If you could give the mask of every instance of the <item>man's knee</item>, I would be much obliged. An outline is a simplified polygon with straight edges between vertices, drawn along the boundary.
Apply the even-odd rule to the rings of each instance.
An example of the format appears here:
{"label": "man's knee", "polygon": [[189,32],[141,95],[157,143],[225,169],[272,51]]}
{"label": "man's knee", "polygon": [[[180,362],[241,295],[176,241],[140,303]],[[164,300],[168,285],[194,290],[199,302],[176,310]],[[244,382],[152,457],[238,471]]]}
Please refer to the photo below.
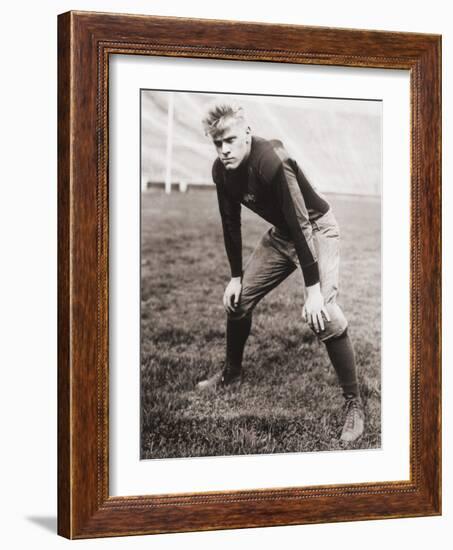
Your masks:
{"label": "man's knee", "polygon": [[240,302],[238,306],[235,308],[234,312],[228,312],[228,319],[233,320],[240,320],[246,317],[251,315],[253,310],[254,304],[251,302]]}
{"label": "man's knee", "polygon": [[342,335],[348,327],[348,323],[340,307],[334,302],[326,304],[326,308],[329,314],[330,320],[324,322],[325,326],[325,330],[317,334],[320,340],[324,342]]}

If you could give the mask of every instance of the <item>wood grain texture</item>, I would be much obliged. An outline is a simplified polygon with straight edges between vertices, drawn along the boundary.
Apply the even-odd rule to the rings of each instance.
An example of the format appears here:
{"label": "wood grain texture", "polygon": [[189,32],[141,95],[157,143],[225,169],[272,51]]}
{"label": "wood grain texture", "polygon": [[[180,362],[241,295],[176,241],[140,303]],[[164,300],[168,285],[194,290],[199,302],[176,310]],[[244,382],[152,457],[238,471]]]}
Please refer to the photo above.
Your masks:
{"label": "wood grain texture", "polygon": [[70,31],[70,17],[68,13],[59,19],[58,34],[58,187],[58,532],[71,536],[70,522],[71,514],[71,472],[70,449],[71,426],[70,411],[70,396],[71,392],[70,379],[71,375],[70,356],[70,310],[69,291],[70,287],[69,278],[70,254],[69,246],[70,220],[70,161],[71,157],[70,146],[70,42],[68,38]]}
{"label": "wood grain texture", "polygon": [[[355,520],[440,514],[440,417],[441,229],[440,37],[431,35],[158,17],[72,12],[59,16],[59,171],[59,250],[59,384],[59,409],[58,532],[67,538],[77,538]],[[110,497],[108,489],[108,58],[112,53],[333,65],[410,70],[411,78],[411,424],[410,481],[277,489],[124,497]]]}

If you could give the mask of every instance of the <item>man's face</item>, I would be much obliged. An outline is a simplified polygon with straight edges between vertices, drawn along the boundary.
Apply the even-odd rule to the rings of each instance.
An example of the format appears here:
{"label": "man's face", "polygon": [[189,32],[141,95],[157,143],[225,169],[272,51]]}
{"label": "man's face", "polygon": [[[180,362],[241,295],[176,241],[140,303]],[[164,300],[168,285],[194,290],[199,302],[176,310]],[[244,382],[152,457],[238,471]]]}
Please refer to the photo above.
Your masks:
{"label": "man's face", "polygon": [[212,138],[219,158],[227,170],[233,170],[237,169],[243,160],[248,157],[250,150],[250,131],[249,127],[245,126],[244,122],[231,119],[231,123],[226,126],[222,133]]}

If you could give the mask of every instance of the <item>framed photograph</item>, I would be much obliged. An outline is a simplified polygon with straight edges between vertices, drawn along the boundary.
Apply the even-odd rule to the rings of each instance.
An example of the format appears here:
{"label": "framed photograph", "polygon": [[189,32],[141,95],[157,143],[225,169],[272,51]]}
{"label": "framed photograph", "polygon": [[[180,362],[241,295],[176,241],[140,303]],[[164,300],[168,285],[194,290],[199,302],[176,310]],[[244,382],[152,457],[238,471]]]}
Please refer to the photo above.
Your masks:
{"label": "framed photograph", "polygon": [[59,211],[58,532],[67,539],[436,515],[441,514],[441,254],[440,37],[433,35],[80,12],[59,15],[58,197]]}

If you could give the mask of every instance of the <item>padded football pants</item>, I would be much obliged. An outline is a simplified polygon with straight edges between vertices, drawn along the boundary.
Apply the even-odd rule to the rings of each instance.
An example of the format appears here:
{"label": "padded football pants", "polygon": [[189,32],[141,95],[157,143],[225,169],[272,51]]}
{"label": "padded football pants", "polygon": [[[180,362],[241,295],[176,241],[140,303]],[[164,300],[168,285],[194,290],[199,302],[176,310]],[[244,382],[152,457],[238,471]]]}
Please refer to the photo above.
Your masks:
{"label": "padded football pants", "polygon": [[[245,265],[242,281],[242,291],[239,305],[234,313],[228,314],[229,319],[240,319],[251,313],[260,300],[290,275],[293,271],[299,267],[299,262],[294,245],[288,238],[275,227],[271,227],[262,237]],[[340,238],[339,227],[330,208],[329,211],[312,223],[313,238],[316,251],[319,271],[321,292],[330,316],[330,322],[325,322],[325,330],[317,335],[320,340],[324,342],[341,335],[347,329],[347,321],[341,309],[337,303],[339,272],[339,250]]]}

